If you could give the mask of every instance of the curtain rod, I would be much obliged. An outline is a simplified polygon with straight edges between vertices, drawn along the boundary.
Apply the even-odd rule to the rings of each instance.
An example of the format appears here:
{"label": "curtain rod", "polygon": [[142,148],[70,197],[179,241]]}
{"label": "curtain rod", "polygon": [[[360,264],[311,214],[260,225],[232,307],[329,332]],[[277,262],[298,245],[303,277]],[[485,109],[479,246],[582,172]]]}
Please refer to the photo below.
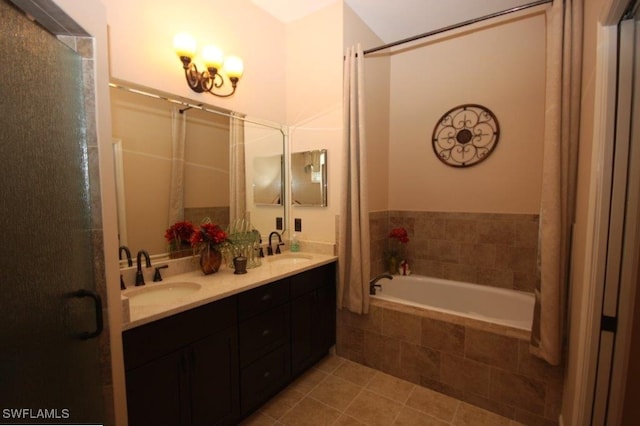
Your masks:
{"label": "curtain rod", "polygon": [[554,0],[539,0],[532,3],[489,14],[482,17],[472,19],[427,32],[422,34],[407,38],[363,51],[364,56],[365,55],[376,52],[403,44],[418,40],[424,38],[469,25],[486,20],[527,9],[533,7],[552,2]]}

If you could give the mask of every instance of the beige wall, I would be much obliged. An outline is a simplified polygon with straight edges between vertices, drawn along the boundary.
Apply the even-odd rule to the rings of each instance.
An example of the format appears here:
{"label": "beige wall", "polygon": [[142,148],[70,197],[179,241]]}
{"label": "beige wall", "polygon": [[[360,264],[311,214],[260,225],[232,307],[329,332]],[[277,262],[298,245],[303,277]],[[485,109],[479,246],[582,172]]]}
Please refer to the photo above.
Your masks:
{"label": "beige wall", "polygon": [[290,151],[295,152],[318,149],[327,149],[328,199],[328,207],[306,207],[292,206],[290,212],[290,231],[286,237],[290,238],[293,232],[293,219],[298,218],[302,219],[302,232],[298,233],[301,240],[328,242],[335,243],[335,215],[339,213],[342,138],[342,62],[343,16],[342,1],[338,1],[306,17],[288,24],[286,29],[287,83],[286,95],[287,115],[286,121],[289,126]]}
{"label": "beige wall", "polygon": [[[391,80],[389,209],[396,210],[520,213],[538,213],[541,188],[541,166],[544,123],[545,51],[545,18],[539,13],[528,17],[466,31],[443,38],[431,39],[393,55],[391,61]],[[431,140],[434,127],[444,112],[467,102],[485,105],[497,116],[501,133],[496,149],[485,162],[463,169],[446,166],[434,155]]]}
{"label": "beige wall", "polygon": [[[287,76],[285,53],[285,25],[248,1],[234,1],[228,2],[195,0],[183,5],[176,2],[150,2],[123,0],[105,0],[109,29],[110,55],[110,68],[112,77],[150,87],[277,122],[285,122],[285,83]],[[236,54],[244,59],[245,71],[235,95],[229,98],[216,98],[208,94],[198,94],[190,90],[186,84],[181,64],[172,48],[173,36],[182,31],[189,32],[200,44],[211,43],[216,45],[228,54]]]}
{"label": "beige wall", "polygon": [[[369,211],[381,211],[388,209],[389,199],[389,125],[390,101],[389,85],[391,78],[390,58],[386,55],[368,55],[365,59],[365,105],[367,152],[369,196]],[[364,50],[384,44],[349,7],[345,5],[344,20],[345,33],[344,38],[345,48],[360,43]]]}

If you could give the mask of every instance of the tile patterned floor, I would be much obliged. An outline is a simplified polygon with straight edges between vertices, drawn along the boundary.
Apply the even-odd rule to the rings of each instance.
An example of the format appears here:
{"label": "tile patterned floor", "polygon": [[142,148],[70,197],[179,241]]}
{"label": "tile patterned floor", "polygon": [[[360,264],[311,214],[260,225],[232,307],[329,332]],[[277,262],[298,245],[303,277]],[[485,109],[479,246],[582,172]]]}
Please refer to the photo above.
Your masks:
{"label": "tile patterned floor", "polygon": [[442,394],[397,378],[337,356],[329,355],[314,367],[265,404],[261,409],[242,423],[243,426],[282,425],[377,425],[478,426],[523,426],[516,422]]}

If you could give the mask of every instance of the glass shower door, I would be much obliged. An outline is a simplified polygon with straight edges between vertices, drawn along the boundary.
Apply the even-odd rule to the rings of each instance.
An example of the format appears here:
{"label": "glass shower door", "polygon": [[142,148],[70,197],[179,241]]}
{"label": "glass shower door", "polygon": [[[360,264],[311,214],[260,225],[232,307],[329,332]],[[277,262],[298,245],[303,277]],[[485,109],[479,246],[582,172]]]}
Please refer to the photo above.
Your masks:
{"label": "glass shower door", "polygon": [[102,257],[92,242],[100,239],[92,234],[93,218],[90,201],[86,131],[84,110],[82,58],[4,0],[0,0],[0,49],[11,64],[0,71],[0,219],[2,231],[0,235],[0,398],[0,423],[100,423],[104,421],[100,354],[97,336],[100,332],[102,319],[101,304],[95,293],[94,263]]}

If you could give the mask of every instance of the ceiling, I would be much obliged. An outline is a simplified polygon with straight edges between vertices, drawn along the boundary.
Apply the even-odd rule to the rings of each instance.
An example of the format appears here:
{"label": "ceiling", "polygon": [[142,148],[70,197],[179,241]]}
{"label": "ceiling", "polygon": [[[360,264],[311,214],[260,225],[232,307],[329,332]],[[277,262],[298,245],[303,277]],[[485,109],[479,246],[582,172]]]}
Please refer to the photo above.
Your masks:
{"label": "ceiling", "polygon": [[[533,2],[533,0],[344,0],[347,5],[381,38],[384,43],[388,43],[468,20]],[[255,4],[280,20],[285,23],[292,22],[331,4],[339,0],[250,0]]]}

